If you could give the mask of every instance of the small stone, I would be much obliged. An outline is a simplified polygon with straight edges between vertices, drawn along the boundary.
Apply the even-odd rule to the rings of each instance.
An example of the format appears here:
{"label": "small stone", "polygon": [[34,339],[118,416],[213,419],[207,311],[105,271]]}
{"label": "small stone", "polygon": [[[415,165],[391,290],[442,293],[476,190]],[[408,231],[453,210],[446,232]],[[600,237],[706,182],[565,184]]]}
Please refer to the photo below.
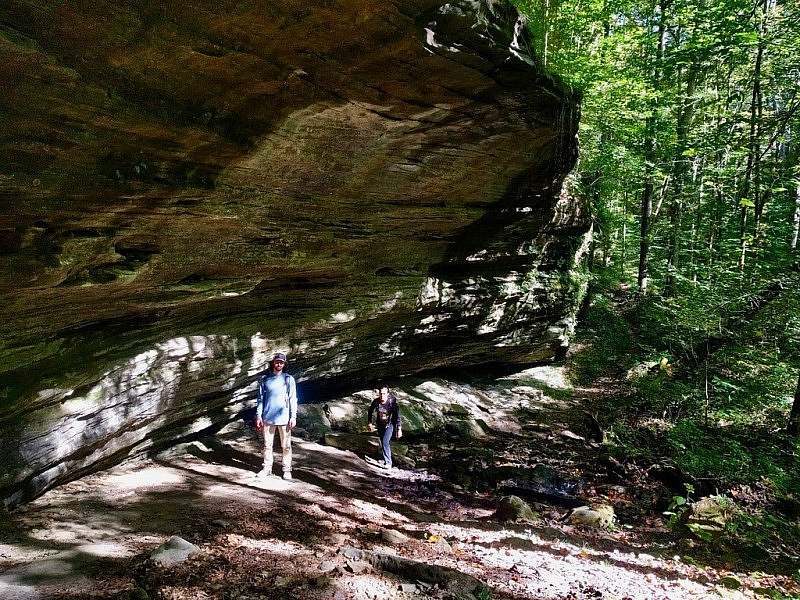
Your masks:
{"label": "small stone", "polygon": [[332,546],[336,547],[344,545],[347,541],[348,537],[346,534],[340,533],[333,533],[328,536],[329,541]]}
{"label": "small stone", "polygon": [[408,542],[410,538],[406,535],[401,532],[395,530],[389,529],[383,529],[381,532],[381,536],[384,541],[390,544],[404,544]]}
{"label": "small stone", "polygon": [[321,562],[318,569],[324,573],[328,573],[336,569],[337,566],[335,562],[330,560],[326,560]]}
{"label": "small stone", "polygon": [[512,495],[502,497],[498,502],[497,509],[495,515],[499,520],[507,522],[510,521],[522,521],[534,523],[539,521],[539,517],[530,507],[526,502],[517,496]]}
{"label": "small stone", "polygon": [[150,555],[150,559],[161,566],[169,566],[183,562],[192,555],[201,552],[200,548],[178,536],[173,536],[166,542],[154,550]]}
{"label": "small stone", "polygon": [[368,570],[370,566],[366,563],[361,561],[354,561],[348,560],[346,564],[347,569],[354,574],[360,574]]}
{"label": "small stone", "polygon": [[343,548],[340,552],[347,558],[353,560],[359,560],[361,557],[361,551],[355,548],[347,546]]}
{"label": "small stone", "polygon": [[614,527],[615,516],[613,506],[606,504],[599,504],[597,505],[579,507],[573,510],[569,517],[570,523],[574,525],[585,526],[603,529],[610,529]]}
{"label": "small stone", "polygon": [[229,528],[230,524],[226,521],[222,519],[216,519],[212,521],[212,525],[213,525],[220,528]]}
{"label": "small stone", "polygon": [[410,594],[415,594],[419,593],[419,589],[416,584],[410,583],[403,583],[398,586],[399,590],[405,593]]}
{"label": "small stone", "polygon": [[451,545],[444,537],[440,537],[432,546],[441,552],[448,553],[452,553],[453,550]]}

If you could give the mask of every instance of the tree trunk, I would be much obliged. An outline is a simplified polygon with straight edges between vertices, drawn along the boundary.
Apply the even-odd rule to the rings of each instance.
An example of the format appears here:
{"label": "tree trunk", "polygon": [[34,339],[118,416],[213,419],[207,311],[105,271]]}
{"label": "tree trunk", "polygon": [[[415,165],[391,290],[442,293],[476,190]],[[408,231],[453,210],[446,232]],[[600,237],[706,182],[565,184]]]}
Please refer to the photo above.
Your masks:
{"label": "tree trunk", "polygon": [[796,189],[795,208],[793,222],[793,232],[790,244],[790,248],[792,252],[796,252],[798,247],[798,237],[800,237],[800,181],[798,181]]}
{"label": "tree trunk", "polygon": [[[626,257],[627,243],[627,211],[628,195],[627,190],[625,190],[623,200],[623,215],[622,224],[621,247],[621,258],[620,263],[621,267],[620,280],[624,282],[626,271],[625,272],[627,256]],[[800,212],[800,185],[799,188],[798,205],[798,209]]]}
{"label": "tree trunk", "polygon": [[641,207],[640,228],[641,232],[640,237],[639,267],[638,270],[638,287],[641,294],[646,294],[648,286],[648,272],[649,234],[649,222],[652,205],[653,182],[652,178],[648,178],[645,183],[644,189],[642,195]]}
{"label": "tree trunk", "polygon": [[[768,6],[768,0],[762,2],[762,13],[757,27],[759,39],[756,54],[753,75],[753,84],[751,100],[749,138],[747,163],[741,196],[740,223],[740,246],[739,268],[742,272],[745,266],[748,241],[747,226],[748,210],[749,206],[757,206],[760,202],[760,117],[762,109],[761,74],[762,66],[765,50],[765,37]],[[751,190],[751,184],[755,174],[754,190],[755,200],[750,198]]]}
{"label": "tree trunk", "polygon": [[542,61],[543,67],[547,68],[548,58],[549,34],[550,8],[550,0],[544,0],[543,5],[543,11],[544,15],[543,24],[544,28],[543,41],[543,52]]}
{"label": "tree trunk", "polygon": [[789,434],[796,436],[800,435],[800,372],[798,375],[798,380],[795,392],[793,404],[790,414],[787,430]]}
{"label": "tree trunk", "polygon": [[688,174],[688,159],[684,154],[687,148],[688,131],[692,121],[694,105],[695,74],[693,65],[687,77],[686,88],[676,126],[677,141],[676,146],[673,200],[670,207],[670,233],[668,237],[667,252],[667,270],[664,293],[666,297],[674,296],[676,289],[676,275],[681,237],[681,224],[683,208],[683,192],[685,180]]}
{"label": "tree trunk", "polygon": [[[656,118],[658,107],[658,94],[656,93],[653,100],[650,114],[647,120],[647,130],[644,155],[645,163],[645,180],[641,203],[639,268],[638,277],[638,284],[639,292],[643,295],[647,293],[648,283],[650,232],[650,219],[652,208],[655,172],[656,150]],[[656,6],[658,13],[658,41],[656,52],[653,79],[653,87],[657,93],[660,88],[662,73],[662,61],[666,40],[666,29],[664,11],[666,4],[665,0],[659,0]]]}

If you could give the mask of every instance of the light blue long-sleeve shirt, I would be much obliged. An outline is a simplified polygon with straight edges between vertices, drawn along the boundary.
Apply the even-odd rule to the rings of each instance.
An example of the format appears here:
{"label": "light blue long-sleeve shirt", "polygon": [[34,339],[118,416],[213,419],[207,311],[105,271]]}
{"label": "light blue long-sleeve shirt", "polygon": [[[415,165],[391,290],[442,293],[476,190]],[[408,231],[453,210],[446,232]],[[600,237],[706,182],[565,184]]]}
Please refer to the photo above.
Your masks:
{"label": "light blue long-sleeve shirt", "polygon": [[297,396],[296,385],[294,377],[286,373],[276,374],[270,372],[258,379],[258,398],[256,410],[256,414],[260,415],[265,424],[272,425],[286,425],[292,419],[296,418],[297,410]]}

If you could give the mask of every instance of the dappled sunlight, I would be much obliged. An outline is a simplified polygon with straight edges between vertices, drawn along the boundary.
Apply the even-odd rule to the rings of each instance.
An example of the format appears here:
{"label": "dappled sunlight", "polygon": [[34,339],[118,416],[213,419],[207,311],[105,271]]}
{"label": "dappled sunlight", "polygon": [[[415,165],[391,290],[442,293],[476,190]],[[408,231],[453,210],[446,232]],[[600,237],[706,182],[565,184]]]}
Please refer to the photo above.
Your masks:
{"label": "dappled sunlight", "polygon": [[99,557],[114,557],[119,558],[126,557],[130,557],[136,554],[134,550],[122,544],[111,542],[94,542],[96,543],[84,544],[76,547],[78,551],[88,555]]}
{"label": "dappled sunlight", "polygon": [[[107,372],[96,382],[79,390],[46,390],[46,395],[63,398],[59,404],[34,411],[28,418],[31,426],[21,432],[17,450],[24,466],[18,477],[29,477],[29,488],[10,497],[6,502],[13,504],[23,499],[23,493],[36,495],[60,478],[79,468],[84,468],[117,452],[148,443],[149,433],[182,419],[186,424],[181,426],[186,434],[207,427],[214,422],[206,415],[196,413],[194,398],[212,385],[215,392],[236,388],[243,362],[236,356],[236,340],[227,336],[211,335],[176,337],[157,344]],[[225,373],[226,379],[218,380],[219,373]]]}
{"label": "dappled sunlight", "polygon": [[277,351],[286,353],[290,351],[289,344],[285,342],[280,342],[270,338],[260,332],[257,332],[250,337],[251,358],[250,365],[247,374],[251,376],[262,372],[269,367],[269,362]]}
{"label": "dappled sunlight", "polygon": [[[690,574],[680,560],[658,559],[644,552],[603,551],[592,547],[585,539],[576,544],[559,539],[552,540],[539,536],[536,530],[512,531],[499,527],[492,530],[440,524],[435,530],[446,538],[459,540],[461,550],[472,554],[483,563],[506,569],[511,569],[520,576],[513,585],[521,592],[534,593],[537,598],[556,598],[568,595],[580,582],[590,578],[602,578],[605,582],[603,587],[609,595],[621,597],[636,589],[640,590],[638,597],[647,597],[654,584],[671,597],[690,598],[708,598],[713,596],[706,585],[708,581],[705,576]],[[493,583],[490,576],[487,583]]]}
{"label": "dappled sunlight", "polygon": [[380,522],[386,518],[386,510],[375,504],[370,502],[367,502],[357,499],[352,500],[352,505],[359,515],[373,522]]}
{"label": "dappled sunlight", "polygon": [[[517,409],[532,407],[543,398],[540,390],[533,390],[531,394],[521,393],[515,389],[489,388],[485,386],[453,383],[442,380],[428,380],[416,386],[414,391],[428,400],[425,406],[429,410],[435,407],[442,415],[455,407],[474,421],[484,423],[494,431],[518,432],[520,428],[518,421],[514,416]],[[397,394],[403,399],[405,394]],[[407,399],[413,402],[413,397]]]}
{"label": "dappled sunlight", "polygon": [[137,490],[152,486],[178,484],[184,483],[185,477],[178,472],[160,467],[151,466],[146,468],[138,469],[128,472],[109,475],[108,480],[108,484],[117,490]]}
{"label": "dappled sunlight", "polygon": [[531,380],[542,384],[552,389],[565,390],[572,389],[573,386],[567,380],[566,372],[564,366],[551,366],[541,366],[523,370],[513,374],[500,378],[500,381],[520,381]]}
{"label": "dappled sunlight", "polygon": [[34,529],[27,533],[31,539],[50,543],[71,544],[98,537],[104,537],[110,534],[118,533],[119,529],[110,522],[94,521],[90,524],[77,522],[66,522],[50,526],[40,529]]}
{"label": "dappled sunlight", "polygon": [[[477,521],[452,523],[429,511],[442,501],[455,502],[453,495],[431,496],[430,481],[422,473],[408,472],[409,480],[380,476],[364,461],[350,453],[300,440],[295,444],[295,481],[253,477],[260,460],[258,445],[246,428],[233,424],[219,436],[192,443],[187,454],[160,456],[158,465],[123,465],[114,472],[96,474],[50,493],[52,502],[37,502],[23,517],[30,526],[19,544],[12,544],[8,550],[37,567],[17,572],[6,584],[25,585],[47,570],[53,582],[79,577],[85,565],[104,560],[124,561],[147,552],[172,535],[189,536],[203,551],[185,568],[174,569],[158,580],[163,589],[185,589],[196,598],[215,589],[209,585],[232,585],[233,580],[251,582],[245,585],[305,589],[308,598],[328,598],[337,589],[353,598],[373,598],[375,594],[396,593],[400,585],[417,586],[416,580],[394,575],[420,564],[451,577],[471,577],[494,589],[524,597],[559,600],[587,581],[611,595],[647,598],[653,589],[661,589],[667,598],[715,598],[704,577],[681,561],[655,556],[627,541],[627,532],[588,535],[570,527],[510,527],[487,517],[491,510],[476,510]],[[413,561],[384,571],[343,557],[336,551],[351,543],[379,555]],[[381,531],[388,528],[408,536],[400,546],[386,541]],[[58,557],[37,555],[35,548],[60,543]],[[332,574],[319,572],[325,561],[339,569]],[[206,575],[190,581],[183,578],[195,571]],[[226,578],[219,580],[219,565],[225,565]],[[264,578],[248,578],[254,567]],[[283,568],[288,562],[296,566],[292,572]]]}

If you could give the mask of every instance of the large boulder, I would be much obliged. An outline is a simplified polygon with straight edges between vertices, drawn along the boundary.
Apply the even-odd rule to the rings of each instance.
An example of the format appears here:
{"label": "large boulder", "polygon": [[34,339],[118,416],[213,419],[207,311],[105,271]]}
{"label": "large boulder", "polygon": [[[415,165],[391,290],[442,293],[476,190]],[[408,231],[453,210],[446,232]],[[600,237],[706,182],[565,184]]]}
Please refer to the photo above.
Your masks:
{"label": "large boulder", "polygon": [[275,349],[287,350],[304,399],[313,402],[389,377],[442,367],[480,364],[548,362],[565,349],[584,280],[574,271],[589,224],[584,211],[561,187],[576,158],[577,96],[538,68],[523,20],[506,0],[422,0],[330,2],[292,0],[210,4],[199,0],[112,1],[72,4],[9,0],[0,4],[0,79],[0,206],[0,437],[5,441],[0,466],[0,495],[9,506],[38,495],[51,486],[226,420],[253,403],[253,381]]}

